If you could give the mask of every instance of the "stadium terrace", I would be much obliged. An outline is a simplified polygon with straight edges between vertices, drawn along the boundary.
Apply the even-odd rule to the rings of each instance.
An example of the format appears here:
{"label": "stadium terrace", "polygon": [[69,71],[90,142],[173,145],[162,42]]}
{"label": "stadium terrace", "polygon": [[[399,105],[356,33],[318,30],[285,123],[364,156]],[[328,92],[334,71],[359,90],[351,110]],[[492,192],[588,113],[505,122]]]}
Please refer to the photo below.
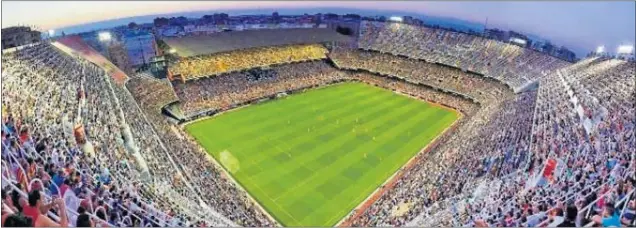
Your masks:
{"label": "stadium terrace", "polygon": [[84,225],[128,227],[223,226],[271,227],[276,226],[498,226],[515,227],[552,226],[634,226],[636,167],[635,62],[595,55],[572,63],[533,50],[471,34],[414,25],[393,18],[388,22],[362,20],[358,34],[345,36],[329,28],[277,29],[232,32],[164,39],[168,52],[180,58],[167,64],[168,77],[159,77],[151,71],[125,73],[76,35],[43,41],[2,52],[2,193],[3,225],[44,226],[80,226]]}

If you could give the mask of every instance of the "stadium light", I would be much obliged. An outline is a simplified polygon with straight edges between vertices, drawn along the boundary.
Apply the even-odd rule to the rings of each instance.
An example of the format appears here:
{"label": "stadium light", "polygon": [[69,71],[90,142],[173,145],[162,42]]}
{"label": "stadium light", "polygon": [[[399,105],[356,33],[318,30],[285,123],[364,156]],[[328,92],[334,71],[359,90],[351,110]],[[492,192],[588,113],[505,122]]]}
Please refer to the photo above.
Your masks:
{"label": "stadium light", "polygon": [[599,46],[598,48],[597,46],[596,52],[599,53],[604,53],[605,51],[605,47],[603,46]]}
{"label": "stadium light", "polygon": [[527,43],[527,41],[519,38],[511,38],[510,41],[521,45],[526,45]]}
{"label": "stadium light", "polygon": [[51,29],[47,31],[49,32],[48,33],[49,37],[51,37],[55,34],[55,30]]}
{"label": "stadium light", "polygon": [[401,22],[403,21],[403,18],[398,16],[393,16],[389,18],[390,21]]}
{"label": "stadium light", "polygon": [[98,35],[99,40],[102,41],[110,41],[112,38],[112,36],[110,32],[100,32]]}
{"label": "stadium light", "polygon": [[176,49],[172,48],[171,49],[170,48],[168,52],[172,54],[177,52]]}
{"label": "stadium light", "polygon": [[633,48],[635,48],[631,45],[622,45],[618,47],[617,53],[620,54],[628,54],[633,52]]}

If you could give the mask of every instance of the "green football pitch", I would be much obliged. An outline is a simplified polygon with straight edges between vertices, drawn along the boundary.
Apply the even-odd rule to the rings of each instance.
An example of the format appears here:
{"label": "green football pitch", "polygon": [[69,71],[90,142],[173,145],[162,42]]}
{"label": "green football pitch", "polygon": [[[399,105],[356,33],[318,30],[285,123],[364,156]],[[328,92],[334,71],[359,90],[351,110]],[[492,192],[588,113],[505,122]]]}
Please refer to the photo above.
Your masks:
{"label": "green football pitch", "polygon": [[186,126],[186,130],[278,221],[285,226],[333,226],[366,198],[411,158],[455,121],[460,116],[455,112],[386,90],[361,83],[341,83],[228,112],[215,117],[195,122]]}

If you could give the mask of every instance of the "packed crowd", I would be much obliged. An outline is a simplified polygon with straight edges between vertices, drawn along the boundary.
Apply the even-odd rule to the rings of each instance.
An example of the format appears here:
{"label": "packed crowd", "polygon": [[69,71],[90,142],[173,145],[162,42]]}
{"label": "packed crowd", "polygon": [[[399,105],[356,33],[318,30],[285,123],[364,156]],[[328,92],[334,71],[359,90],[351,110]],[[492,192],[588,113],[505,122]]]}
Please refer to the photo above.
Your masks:
{"label": "packed crowd", "polygon": [[[432,175],[435,164],[422,166],[419,175],[426,174],[430,179],[410,182],[405,186],[398,186],[370,208],[362,217],[354,221],[355,225],[469,226],[634,226],[634,188],[636,177],[634,125],[636,121],[634,114],[634,63],[615,60],[585,60],[541,79],[539,90],[526,92],[500,104],[500,110],[494,112],[493,122],[478,128],[484,133],[469,133],[474,136],[466,148],[454,143],[452,138],[445,145],[456,145],[452,150],[462,151],[458,154],[446,152],[439,156],[453,158],[452,164],[462,164],[457,171],[447,170],[437,175]],[[423,208],[412,206],[406,215],[392,216],[390,212],[403,203],[411,203],[419,201],[425,201]],[[472,184],[473,188],[467,188],[454,199],[440,201],[454,186]],[[559,160],[556,170],[546,177],[543,169],[548,160]],[[447,191],[427,191],[426,183]],[[594,107],[603,111],[589,110],[590,103],[599,103]],[[439,162],[445,159],[436,158],[426,160]],[[486,172],[491,172],[484,178],[472,178],[482,176]],[[492,134],[493,129],[504,134]],[[474,150],[488,147],[492,148],[482,151]],[[406,177],[398,183],[403,183],[410,179]],[[437,198],[430,201],[430,194]],[[483,187],[480,194],[479,186]]]}
{"label": "packed crowd", "polygon": [[240,31],[237,30],[229,32],[216,32],[209,34],[179,36],[177,37],[162,37],[168,46],[176,50],[175,54],[181,57],[189,57],[240,50],[262,47],[282,46],[287,45],[314,44],[340,42],[349,42],[351,37],[343,35],[331,28],[294,28],[276,29],[271,27],[266,29],[248,29]]}
{"label": "packed crowd", "polygon": [[[161,114],[161,107],[178,100],[187,116],[211,110],[222,111],[256,100],[291,91],[346,80],[356,80],[393,90],[462,111],[463,118],[423,153],[418,155],[413,166],[403,170],[396,183],[371,206],[348,217],[345,224],[355,226],[619,226],[634,225],[636,170],[635,62],[592,57],[571,65],[517,47],[459,33],[394,23],[363,22],[359,44],[362,48],[395,54],[381,54],[369,51],[335,49],[329,56],[339,68],[357,70],[353,72],[339,70],[322,61],[305,61],[325,58],[326,50],[323,46],[305,45],[252,49],[212,56],[206,63],[189,63],[205,70],[197,70],[194,77],[229,72],[221,75],[183,82],[167,82],[143,74],[132,76],[123,84],[108,76],[103,69],[62,51],[49,43],[42,43],[2,55],[2,224],[34,226],[276,226],[275,220],[267,216],[242,188],[234,183],[188,134]],[[528,82],[539,81],[539,86],[515,94],[498,82],[431,62],[437,62],[483,73],[515,88],[524,87]],[[546,173],[544,167],[554,161],[556,169]],[[473,101],[443,91],[449,91],[471,97]],[[296,63],[260,68],[268,65],[301,61]]]}
{"label": "packed crowd", "polygon": [[505,206],[482,211],[491,214],[481,221],[496,225],[533,226],[564,222],[574,226],[621,226],[634,225],[634,187],[636,183],[634,158],[635,148],[634,128],[636,121],[634,114],[634,94],[635,64],[618,60],[591,58],[562,69],[542,79],[533,120],[534,126],[532,148],[533,164],[540,164],[550,159],[562,159],[563,173],[548,180],[539,180],[538,187],[527,188],[527,182],[537,181],[533,179],[509,185],[508,189],[513,189],[507,198]]}
{"label": "packed crowd", "polygon": [[[460,193],[465,187],[462,183],[477,182],[472,180],[486,175],[490,173],[494,176],[503,176],[513,172],[523,166],[529,157],[529,138],[532,121],[532,113],[537,92],[533,90],[515,98],[507,89],[502,91],[497,98],[503,98],[504,102],[494,102],[492,98],[488,100],[487,106],[482,108],[467,100],[427,87],[367,73],[356,73],[350,76],[329,79],[355,79],[405,93],[460,110],[470,118],[462,120],[463,126],[460,134],[465,137],[443,136],[452,140],[454,146],[442,145],[446,153],[439,152],[435,154],[445,154],[428,160],[430,155],[426,154],[416,168],[407,172],[408,181],[399,182],[396,192],[388,192],[380,201],[383,209],[372,207],[362,216],[353,221],[352,225],[403,225],[421,212],[424,207]],[[280,92],[295,87],[284,87],[276,89],[282,82],[293,83],[298,87],[303,87],[303,74],[319,75],[316,69],[325,69],[320,71],[338,72],[331,67],[321,62],[312,62],[274,67],[276,78],[267,77],[262,81],[253,82],[247,74],[233,74],[185,83],[175,83],[175,88],[185,108],[188,103],[197,100],[211,99],[222,100],[224,95],[228,97],[224,107],[219,101],[202,106],[198,110],[213,108],[220,109]],[[413,207],[410,214],[400,219],[391,217],[392,212],[399,203],[410,203]],[[460,159],[465,148],[471,150],[469,154],[478,160]],[[454,178],[447,178],[449,169],[460,177],[456,183]],[[295,77],[278,78],[290,72]],[[259,90],[265,85],[275,89]],[[466,170],[462,167],[477,167],[473,170]],[[370,216],[379,220],[364,220]],[[189,138],[184,134],[179,134],[184,138]],[[406,184],[411,188],[402,188]],[[234,100],[229,95],[237,96]],[[450,188],[454,191],[443,191]],[[440,159],[447,162],[439,163]],[[437,206],[440,210],[445,207]],[[425,200],[419,200],[424,196]]]}
{"label": "packed crowd", "polygon": [[534,81],[560,68],[568,65],[570,63],[561,60],[529,49],[525,49],[518,46],[463,33],[436,28],[430,28],[399,23],[362,21],[360,28],[360,36],[358,40],[359,48],[367,50],[375,50],[380,52],[406,56],[416,59],[422,59],[432,63],[439,63],[479,73],[499,80],[516,89],[523,87],[530,82]]}
{"label": "packed crowd", "polygon": [[142,107],[149,107],[156,112],[161,112],[161,108],[170,103],[177,101],[179,100],[175,93],[170,82],[166,80],[160,80],[146,72],[144,72],[130,77],[126,84],[127,89],[133,94],[138,104]]}
{"label": "packed crowd", "polygon": [[420,83],[460,94],[466,95],[478,100],[486,102],[494,98],[496,99],[508,89],[500,83],[494,81],[474,74],[470,74],[454,68],[424,62],[419,60],[375,52],[351,49],[336,49],[329,52],[329,57],[338,67],[346,69],[360,69],[379,74],[400,77],[415,83]]}
{"label": "packed crowd", "polygon": [[[150,186],[151,190],[157,194],[168,195],[163,198],[164,205],[169,205],[174,210],[180,210],[190,216],[189,219],[199,219],[205,222],[206,225],[215,226],[237,226],[234,222],[220,214],[214,206],[209,204],[209,199],[203,198],[184,171],[182,165],[185,163],[179,163],[180,153],[181,149],[176,149],[164,141],[162,137],[156,130],[150,120],[135,100],[134,95],[123,85],[118,85],[112,87],[116,96],[120,102],[122,110],[126,110],[123,115],[130,126],[131,136],[138,141],[133,147],[139,148],[148,164],[149,169],[154,172],[151,178],[155,178],[154,185]],[[149,94],[136,90],[135,93],[140,92],[143,94]],[[153,111],[158,112],[155,106]],[[236,209],[237,213],[241,212]]]}
{"label": "packed crowd", "polygon": [[479,109],[479,105],[469,100],[440,91],[436,89],[398,80],[385,77],[370,73],[359,72],[353,74],[350,78],[376,86],[395,91],[423,100],[438,104],[458,110],[464,114],[470,116]]}
{"label": "packed crowd", "polygon": [[[352,225],[359,226],[405,226],[409,221],[436,218],[435,214],[459,199],[465,199],[485,178],[505,176],[523,166],[528,157],[530,129],[532,124],[532,116],[528,109],[532,108],[536,97],[536,91],[531,91],[515,96],[501,97],[502,102],[497,102],[485,104],[474,114],[463,119],[453,134],[446,135],[440,140],[444,143],[437,145],[418,158],[417,163],[400,178],[394,188],[388,190],[385,194],[360,216],[352,219]],[[395,211],[407,204],[408,211],[402,214],[396,215]],[[432,224],[452,226],[457,224]],[[440,221],[453,221],[449,219]]]}
{"label": "packed crowd", "polygon": [[[223,176],[220,167],[214,165],[212,161],[202,149],[194,140],[186,140],[187,134],[168,121],[161,113],[161,108],[173,100],[174,92],[171,85],[157,79],[141,75],[132,77],[127,83],[128,88],[151,123],[154,130],[172,156],[173,161],[184,173],[178,177],[188,182],[205,205],[209,205],[220,213],[217,217],[225,217],[239,225],[251,227],[259,226],[264,227],[274,226],[274,222],[263,214],[251,201],[247,200],[247,193],[239,188],[230,180]],[[187,198],[181,203],[188,203]],[[157,94],[165,92],[170,94]],[[159,99],[161,97],[168,99]]]}
{"label": "packed crowd", "polygon": [[[2,89],[3,105],[2,148],[3,202],[2,206],[3,224],[6,219],[20,226],[86,225],[101,226],[184,226],[209,224],[226,225],[230,223],[217,223],[212,219],[184,210],[199,204],[191,200],[191,193],[169,194],[164,191],[157,191],[157,187],[172,189],[161,180],[173,176],[174,171],[162,173],[160,167],[152,167],[151,182],[143,179],[143,159],[134,158],[130,150],[129,136],[122,128],[118,104],[112,92],[112,82],[102,69],[62,52],[47,42],[36,45],[3,55]],[[143,147],[145,159],[154,158],[153,151]],[[73,131],[75,126],[83,126],[84,130]],[[174,207],[176,200],[182,203]]]}
{"label": "packed crowd", "polygon": [[271,70],[277,72],[271,77],[258,77],[263,80],[253,80],[255,71],[234,73],[196,80],[183,83],[179,82],[174,82],[174,88],[181,101],[181,109],[186,115],[190,115],[209,110],[222,110],[250,101],[262,98],[278,93],[326,83],[346,78],[345,73],[337,70],[326,63],[322,61],[312,61],[310,62],[297,63],[273,67],[270,70],[260,71],[270,75]]}
{"label": "packed crowd", "polygon": [[181,59],[175,65],[171,66],[170,70],[173,75],[180,75],[187,80],[201,77],[214,76],[219,74],[235,72],[257,67],[263,67],[273,65],[322,59],[326,58],[327,49],[324,46],[316,44],[308,45],[292,45],[263,47],[246,49],[214,54],[206,56],[199,56]]}

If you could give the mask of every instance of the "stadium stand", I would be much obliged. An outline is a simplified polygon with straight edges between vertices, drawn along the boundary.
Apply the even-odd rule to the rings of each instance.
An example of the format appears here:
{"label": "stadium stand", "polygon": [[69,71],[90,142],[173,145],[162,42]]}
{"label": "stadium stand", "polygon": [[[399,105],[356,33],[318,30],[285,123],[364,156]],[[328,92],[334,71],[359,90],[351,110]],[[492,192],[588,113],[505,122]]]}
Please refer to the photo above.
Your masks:
{"label": "stadium stand", "polygon": [[[595,62],[584,60],[580,63],[558,71],[542,79],[535,100],[531,148],[531,159],[528,167],[484,186],[491,193],[481,196],[473,192],[473,197],[462,196],[449,205],[446,210],[434,211],[426,207],[425,213],[413,220],[407,216],[386,220],[386,214],[373,211],[367,214],[366,220],[358,220],[358,225],[401,225],[401,219],[411,220],[407,225],[430,226],[443,224],[450,225],[535,226],[561,223],[567,218],[577,226],[607,225],[600,216],[624,218],[627,223],[634,221],[625,217],[628,201],[634,197],[634,144],[633,127],[636,120],[633,114],[634,96],[633,90],[634,72],[634,63],[615,60],[603,60],[589,66],[580,66],[586,62]],[[613,105],[611,117],[599,117],[590,112],[576,111],[578,101],[585,105],[585,100],[597,100],[602,94],[614,94],[603,98],[603,101]],[[564,159],[561,163],[566,172],[558,177],[547,178],[540,175],[531,175],[542,169],[542,164],[551,159]],[[585,83],[593,81],[585,80],[595,75],[599,77],[612,75],[609,79],[616,83]],[[603,119],[603,124],[593,125],[591,134],[587,133],[584,126],[588,119]],[[569,88],[569,84],[585,88],[602,88],[601,92],[577,91],[576,95]],[[378,204],[378,208],[391,208],[396,205],[395,200]],[[563,72],[586,72],[573,74],[579,76],[564,76]],[[481,172],[481,166],[476,169],[468,169],[478,173]],[[404,200],[389,194],[387,198]],[[617,212],[603,215],[603,210]],[[598,106],[602,110],[610,106]],[[572,99],[573,94],[580,98]],[[572,214],[564,216],[565,211]]]}
{"label": "stadium stand", "polygon": [[208,35],[177,37],[164,39],[165,43],[175,50],[177,55],[184,58],[204,55],[208,55],[239,50],[263,47],[290,45],[302,45],[323,43],[336,42],[345,42],[349,40],[349,37],[342,35],[331,29],[323,28],[295,28],[291,29],[266,29],[225,32]]}
{"label": "stadium stand", "polygon": [[[51,43],[43,42],[2,53],[2,164],[3,222],[36,226],[64,225],[77,226],[90,221],[101,226],[275,226],[280,225],[231,178],[183,129],[161,113],[165,106],[175,103],[190,120],[218,113],[282,94],[349,80],[360,81],[458,110],[464,117],[403,169],[389,185],[384,186],[377,198],[350,213],[339,226],[578,226],[633,226],[636,207],[636,115],[636,63],[600,57],[588,58],[573,64],[523,48],[457,32],[393,23],[363,21],[357,49],[335,48],[329,52],[320,42],[293,43],[295,31],[274,37],[286,42],[242,40],[231,50],[215,50],[208,56],[182,59],[175,69],[192,80],[161,80],[144,73],[127,77],[79,39],[70,38]],[[223,36],[242,37],[241,33]]]}
{"label": "stadium stand", "polygon": [[165,81],[160,82],[156,79],[143,75],[132,76],[130,80],[138,80],[134,83],[128,82],[127,85],[135,98],[140,102],[140,107],[145,111],[146,115],[151,122],[158,135],[163,140],[168,151],[179,151],[174,158],[180,168],[185,174],[185,178],[193,184],[193,188],[201,195],[205,202],[218,210],[228,218],[243,226],[270,226],[275,223],[270,221],[252,205],[248,204],[247,193],[237,188],[227,177],[223,177],[219,166],[215,166],[211,160],[201,148],[180,129],[174,126],[164,118],[158,108],[174,100],[172,89],[169,94],[161,97],[156,96],[153,87],[158,91],[173,87]]}
{"label": "stadium stand", "polygon": [[161,109],[168,104],[179,101],[170,82],[166,80],[160,80],[155,78],[147,72],[144,72],[137,75],[131,76],[126,85],[129,91],[131,91],[136,100],[141,107],[148,107],[153,111],[147,113],[161,113]]}
{"label": "stadium stand", "polygon": [[255,100],[278,93],[322,84],[342,79],[344,78],[343,72],[339,72],[335,69],[322,61],[313,61],[309,62],[283,65],[271,68],[276,72],[275,77],[262,77],[263,79],[256,81],[250,80],[252,72],[240,72],[183,83],[179,82],[173,82],[177,94],[182,102],[181,105],[182,110],[188,117],[203,112],[215,110],[225,110],[249,101]]}
{"label": "stadium stand", "polygon": [[207,56],[201,56],[192,58],[182,59],[170,68],[171,73],[176,76],[180,76],[186,80],[209,76],[214,76],[219,74],[228,73],[245,70],[256,67],[264,67],[272,65],[314,60],[322,59],[326,58],[327,49],[320,45],[314,44],[312,45],[294,45],[271,47],[264,47],[241,50],[224,53],[219,53]]}
{"label": "stadium stand", "polygon": [[399,23],[368,21],[362,21],[360,36],[358,40],[358,45],[361,49],[378,51],[384,53],[407,56],[416,59],[422,59],[428,62],[452,66],[474,72],[497,79],[507,84],[516,90],[523,88],[527,84],[560,68],[568,65],[569,63],[553,57],[532,50],[509,44],[472,35],[440,29],[416,26]]}
{"label": "stadium stand", "polygon": [[[170,163],[166,152],[159,149],[160,144],[148,128],[144,128],[144,120],[134,110],[135,102],[124,87],[120,87],[101,69],[85,61],[69,56],[46,42],[3,56],[3,89],[3,160],[8,166],[3,165],[3,181],[3,191],[15,196],[6,208],[22,213],[28,194],[37,194],[36,190],[43,189],[47,203],[54,196],[63,197],[66,209],[57,208],[52,216],[59,222],[74,224],[80,207],[98,222],[104,225],[131,226],[154,226],[203,224],[216,225],[232,225],[227,219],[215,218],[209,209],[199,208],[199,203],[190,198],[193,194],[183,187],[170,188],[165,182],[172,183],[175,171],[165,165]],[[118,131],[122,122],[132,123],[132,131],[135,138],[141,140],[140,144],[151,171],[154,184],[147,185],[139,166],[144,166],[127,151],[131,146],[125,131]],[[85,136],[76,136],[72,131],[74,124],[84,124]],[[125,121],[117,112],[117,102],[122,102],[127,111]],[[82,139],[91,138],[92,146],[88,149]],[[68,211],[67,216],[60,211]]]}
{"label": "stadium stand", "polygon": [[110,76],[114,78],[117,83],[123,84],[127,77],[127,75],[108,60],[98,52],[96,51],[82,40],[80,36],[68,36],[58,39],[57,42],[51,43],[58,48],[68,53],[78,54],[87,60],[98,66],[102,67]]}
{"label": "stadium stand", "polygon": [[363,69],[375,73],[403,78],[415,83],[422,83],[432,87],[441,88],[451,92],[468,96],[474,99],[486,101],[497,97],[509,89],[497,82],[472,74],[466,73],[456,69],[403,57],[383,54],[377,52],[373,52],[358,50],[337,49],[329,53],[330,59],[339,67],[343,69]]}

